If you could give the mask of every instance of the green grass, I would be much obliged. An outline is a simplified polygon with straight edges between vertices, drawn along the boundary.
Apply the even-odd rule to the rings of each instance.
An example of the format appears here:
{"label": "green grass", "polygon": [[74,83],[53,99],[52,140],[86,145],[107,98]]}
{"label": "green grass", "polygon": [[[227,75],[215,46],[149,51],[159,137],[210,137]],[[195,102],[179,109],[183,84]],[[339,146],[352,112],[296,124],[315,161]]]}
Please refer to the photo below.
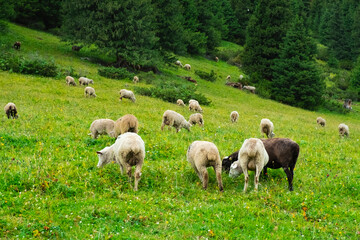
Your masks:
{"label": "green grass", "polygon": [[[217,63],[200,57],[179,57],[183,64],[189,63],[193,67],[190,72],[176,67],[162,68],[163,73],[194,77],[198,82],[198,90],[212,101],[211,106],[203,106],[205,124],[204,128],[193,127],[190,132],[160,131],[162,113],[168,109],[176,110],[187,118],[192,114],[187,109],[153,98],[138,96],[135,104],[127,100],[119,101],[119,89],[124,88],[133,89],[134,85],[130,80],[121,81],[104,78],[97,74],[98,65],[80,59],[82,53],[73,53],[70,46],[53,36],[11,24],[9,35],[1,38],[2,43],[8,40],[10,44],[18,39],[22,41],[22,54],[36,53],[53,58],[58,65],[84,71],[95,81],[96,99],[85,99],[82,87],[67,87],[64,80],[0,72],[0,106],[12,101],[17,105],[20,117],[16,120],[8,120],[4,113],[0,117],[0,239],[32,238],[71,239],[207,239],[356,239],[360,238],[359,215],[360,204],[359,189],[360,108],[355,104],[355,112],[345,115],[307,111],[284,105],[225,86],[226,75],[238,76],[242,71],[221,61]],[[244,182],[243,175],[233,180],[223,173],[224,192],[220,193],[217,188],[214,171],[209,168],[210,178],[208,190],[204,191],[197,176],[186,160],[187,147],[195,140],[206,140],[216,143],[222,158],[239,149],[245,138],[260,137],[259,126],[261,118],[270,118],[274,124],[276,136],[291,138],[300,145],[300,154],[295,171],[294,192],[289,192],[285,173],[281,170],[269,170],[269,179],[260,179],[259,192],[254,192],[253,171],[247,194],[242,192]],[[126,176],[121,176],[118,165],[110,164],[101,169],[96,168],[97,160],[96,152],[115,141],[106,135],[94,140],[87,135],[92,121],[99,118],[116,119],[128,113],[134,114],[139,120],[139,134],[145,142],[146,155],[138,192],[133,192],[129,187]],[[213,83],[198,79],[194,72],[195,68],[208,72],[213,70],[221,77]],[[343,139],[338,137],[337,126],[344,121],[350,128],[350,137]],[[241,115],[237,124],[231,124],[229,115],[234,109]],[[320,115],[328,121],[325,128],[318,127],[315,120]],[[141,74],[139,86],[150,86],[145,83],[147,74]]]}

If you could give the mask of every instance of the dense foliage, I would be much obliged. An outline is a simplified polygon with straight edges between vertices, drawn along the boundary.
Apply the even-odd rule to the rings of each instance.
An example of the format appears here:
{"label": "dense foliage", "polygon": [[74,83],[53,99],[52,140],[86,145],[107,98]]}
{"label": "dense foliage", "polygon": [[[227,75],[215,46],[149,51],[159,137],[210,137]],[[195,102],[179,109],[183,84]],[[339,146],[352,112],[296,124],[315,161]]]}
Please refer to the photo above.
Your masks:
{"label": "dense foliage", "polygon": [[126,68],[105,67],[104,67],[102,67],[98,69],[98,73],[101,77],[102,76],[113,79],[131,79],[133,75],[129,72],[128,72]]}

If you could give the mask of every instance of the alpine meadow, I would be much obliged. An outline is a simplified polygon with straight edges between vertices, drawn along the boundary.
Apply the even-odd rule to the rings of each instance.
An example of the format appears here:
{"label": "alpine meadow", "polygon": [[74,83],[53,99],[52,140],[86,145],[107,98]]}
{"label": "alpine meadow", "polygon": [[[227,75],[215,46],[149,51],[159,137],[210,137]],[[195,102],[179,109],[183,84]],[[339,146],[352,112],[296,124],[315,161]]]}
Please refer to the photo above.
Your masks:
{"label": "alpine meadow", "polygon": [[[208,1],[209,7],[202,0],[76,1],[62,0],[61,18],[51,18],[60,12],[57,1],[50,1],[48,8],[36,8],[50,15],[37,15],[35,11],[25,11],[27,1],[19,0],[7,13],[0,16],[0,107],[13,102],[16,106],[17,118],[8,117],[5,108],[0,117],[0,239],[360,239],[360,107],[358,101],[360,68],[359,47],[350,42],[351,53],[345,54],[346,46],[324,37],[332,28],[325,24],[327,18],[333,20],[334,6],[325,0],[303,1],[298,0]],[[221,160],[239,150],[247,138],[265,138],[260,130],[261,119],[270,119],[274,126],[275,138],[288,138],[299,144],[300,150],[294,171],[293,191],[289,190],[286,168],[268,169],[266,175],[261,173],[258,191],[255,190],[255,171],[249,171],[248,189],[244,192],[244,173],[233,179],[225,169],[220,173],[224,191],[220,191],[213,167],[207,167],[209,184],[206,189],[187,157],[193,141],[208,141],[216,144]],[[121,139],[105,134],[92,138],[89,127],[96,119],[118,119],[128,114],[136,116],[138,123],[138,134],[145,143],[145,154],[138,190],[134,192],[134,168],[130,182],[125,170],[122,175],[116,156],[105,166],[98,168],[99,151]],[[189,110],[189,99],[197,100],[202,110],[203,126],[196,125],[176,131],[176,125],[162,127],[164,113],[167,109],[180,113],[187,122],[194,112]],[[261,37],[274,35],[256,28],[267,22],[260,17],[273,15],[283,16],[281,29],[275,35],[284,41],[280,43],[271,38],[268,45],[258,43]],[[134,22],[141,34],[117,31],[111,23],[123,22],[129,26]],[[350,0],[343,0],[341,11],[351,11],[353,17],[360,13],[360,5],[353,9]],[[137,99],[120,98],[120,89],[131,90]],[[339,136],[339,126],[342,122],[350,128],[348,136]],[[93,87],[97,96],[85,96],[85,87]],[[81,76],[94,81],[86,86],[78,83]],[[66,76],[73,76],[76,86],[67,84]],[[237,121],[232,121],[230,115],[235,110],[239,115]],[[0,0],[0,7],[10,8],[11,4]],[[344,99],[350,100],[350,108],[343,108]],[[92,15],[86,13],[95,7],[100,10]],[[182,99],[185,106],[176,105],[176,99]],[[127,11],[133,13],[133,8],[137,8],[136,15],[129,17]],[[317,123],[318,116],[327,122],[322,125]],[[312,22],[304,17],[304,11],[312,17]],[[212,13],[223,8],[221,16]],[[269,11],[277,3],[279,8]],[[102,27],[101,31],[87,32]],[[305,11],[311,1],[311,10]],[[73,19],[68,17],[82,12]],[[357,36],[354,26],[352,36]]]}

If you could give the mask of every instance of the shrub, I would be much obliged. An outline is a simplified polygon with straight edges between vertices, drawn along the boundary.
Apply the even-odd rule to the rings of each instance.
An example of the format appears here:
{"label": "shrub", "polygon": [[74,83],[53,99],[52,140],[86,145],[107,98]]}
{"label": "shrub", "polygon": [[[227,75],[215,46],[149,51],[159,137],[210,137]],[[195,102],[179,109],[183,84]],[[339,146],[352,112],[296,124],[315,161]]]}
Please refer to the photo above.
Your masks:
{"label": "shrub", "polygon": [[195,73],[201,78],[208,81],[212,82],[216,81],[217,77],[217,75],[212,69],[210,73],[205,72],[200,70],[195,70]]}
{"label": "shrub", "polygon": [[330,100],[325,100],[323,104],[323,107],[328,110],[333,112],[342,113],[340,114],[345,114],[350,112],[350,110],[344,108],[342,103],[338,102],[339,101],[328,99]]}
{"label": "shrub", "polygon": [[177,99],[181,99],[185,102],[187,102],[191,99],[196,99],[202,105],[208,105],[212,102],[207,99],[204,95],[196,92],[196,86],[180,84],[173,82],[166,82],[164,83],[158,83],[155,87],[147,88],[139,87],[135,87],[135,92],[141,95],[157,98],[161,99],[168,102],[175,103]]}
{"label": "shrub", "polygon": [[127,71],[126,68],[105,67],[104,67],[98,69],[98,74],[104,77],[110,78],[113,79],[131,79],[133,75],[133,74]]}

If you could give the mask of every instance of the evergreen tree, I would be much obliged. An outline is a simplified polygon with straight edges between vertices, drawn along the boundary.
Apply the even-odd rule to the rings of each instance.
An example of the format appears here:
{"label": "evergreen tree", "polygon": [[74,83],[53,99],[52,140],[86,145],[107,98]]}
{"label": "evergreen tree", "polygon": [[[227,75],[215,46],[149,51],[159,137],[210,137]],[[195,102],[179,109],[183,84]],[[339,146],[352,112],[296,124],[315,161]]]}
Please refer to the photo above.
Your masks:
{"label": "evergreen tree", "polygon": [[353,59],[356,59],[360,54],[360,40],[359,42],[360,36],[360,4],[359,7],[358,5],[354,14],[354,18],[351,35],[352,53]]}
{"label": "evergreen tree", "polygon": [[320,79],[313,57],[316,51],[316,47],[312,40],[308,35],[304,25],[303,19],[298,16],[296,16],[284,39],[281,49],[280,57],[274,61],[276,62],[272,67],[274,77],[271,88],[272,88],[272,98],[276,100],[290,105],[307,109],[314,109],[321,104],[321,98],[324,88],[324,84]]}
{"label": "evergreen tree", "polygon": [[231,5],[230,0],[223,0],[222,4],[222,8],[224,17],[225,23],[227,27],[227,32],[225,33],[223,33],[223,39],[234,42],[236,39],[236,37],[239,33],[241,31],[240,28],[237,18],[235,17],[235,13]]}
{"label": "evergreen tree", "polygon": [[7,24],[1,20],[8,20],[14,16],[15,12],[14,13],[13,3],[9,1],[5,0],[0,0],[0,33],[4,33],[7,32],[8,28],[7,29]]}
{"label": "evergreen tree", "polygon": [[244,0],[240,1],[236,0],[231,0],[231,4],[232,8],[234,11],[235,17],[237,20],[236,24],[238,24],[237,28],[231,32],[234,38],[236,43],[243,45],[246,41],[246,28],[248,24],[250,18],[254,12],[256,4],[257,1],[249,0]]}
{"label": "evergreen tree", "polygon": [[247,29],[246,45],[244,51],[243,61],[245,70],[250,76],[254,83],[264,80],[270,81],[273,79],[271,66],[273,65],[273,60],[279,57],[280,50],[279,46],[282,42],[283,37],[285,36],[291,14],[289,1],[285,0],[260,0],[253,15],[250,19]]}
{"label": "evergreen tree", "polygon": [[353,70],[352,70],[350,83],[351,89],[355,91],[357,95],[357,99],[358,98],[360,97],[360,57],[359,57],[355,66]]}
{"label": "evergreen tree", "polygon": [[63,31],[67,40],[80,41],[89,44],[96,44],[99,48],[104,49],[107,53],[116,57],[118,66],[136,67],[136,65],[149,66],[153,66],[158,58],[158,51],[155,49],[158,39],[155,35],[155,22],[153,9],[150,0],[131,0],[113,1],[109,0],[97,1],[80,0],[76,1],[68,0],[63,0],[63,6],[64,18]]}

